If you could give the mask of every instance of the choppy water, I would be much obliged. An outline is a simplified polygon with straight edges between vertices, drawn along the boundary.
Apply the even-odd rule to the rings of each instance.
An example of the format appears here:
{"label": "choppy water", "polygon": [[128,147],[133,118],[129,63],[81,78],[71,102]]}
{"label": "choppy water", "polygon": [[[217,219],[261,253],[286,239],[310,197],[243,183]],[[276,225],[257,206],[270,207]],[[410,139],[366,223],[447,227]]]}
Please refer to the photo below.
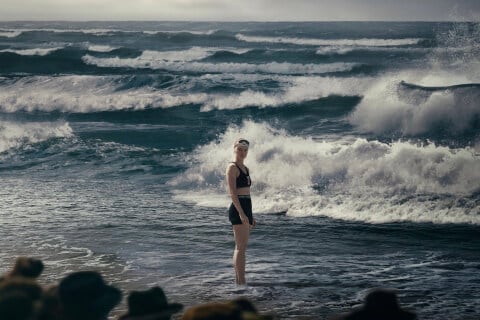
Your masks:
{"label": "choppy water", "polygon": [[[478,295],[480,291],[480,78],[480,28],[478,23],[217,23],[94,22],[90,23],[0,23],[0,231],[3,237],[0,253],[1,269],[6,270],[16,255],[36,255],[48,265],[43,282],[51,282],[70,271],[96,268],[125,291],[161,284],[172,299],[188,305],[204,301],[227,299],[241,294],[253,298],[263,311],[271,310],[283,318],[323,318],[359,304],[366,289],[378,286],[397,289],[403,305],[415,309],[422,319],[473,319],[480,314]],[[253,178],[252,196],[259,227],[252,235],[248,255],[247,275],[250,285],[242,291],[234,286],[231,258],[234,243],[226,213],[228,203],[223,174],[232,156],[232,141],[240,135],[252,141],[247,163]]]}

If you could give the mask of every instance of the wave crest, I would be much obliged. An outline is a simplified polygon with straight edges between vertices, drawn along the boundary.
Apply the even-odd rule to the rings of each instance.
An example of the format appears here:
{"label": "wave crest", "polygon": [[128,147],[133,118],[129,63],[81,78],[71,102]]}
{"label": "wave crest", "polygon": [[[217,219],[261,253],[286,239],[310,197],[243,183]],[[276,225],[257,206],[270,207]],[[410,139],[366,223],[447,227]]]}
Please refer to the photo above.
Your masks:
{"label": "wave crest", "polygon": [[378,47],[399,46],[416,45],[423,39],[414,38],[392,39],[379,39],[373,38],[351,39],[328,39],[306,38],[278,37],[254,36],[249,36],[237,33],[236,38],[241,41],[249,42],[293,44],[300,45],[323,46],[359,46]]}
{"label": "wave crest", "polygon": [[[317,74],[339,72],[349,71],[359,64],[355,63],[346,63],[340,62],[325,64],[304,64],[271,62],[263,64],[237,63],[206,63],[193,61],[204,57],[199,57],[196,51],[193,56],[183,56],[182,53],[175,52],[163,53],[148,51],[144,51],[140,57],[127,59],[115,58],[99,58],[89,55],[85,55],[82,59],[85,63],[102,67],[113,67],[159,69],[173,71],[179,71],[209,73],[261,73],[284,74]],[[159,58],[159,55],[165,55],[165,59]],[[186,59],[184,61],[176,59]]]}
{"label": "wave crest", "polygon": [[[364,97],[349,118],[351,123],[363,131],[379,134],[390,133],[400,133],[404,135],[415,135],[435,133],[447,130],[456,134],[460,134],[474,128],[480,116],[480,111],[478,104],[480,97],[480,90],[478,86],[451,88],[447,87],[443,90],[424,90],[402,86],[403,76],[407,77],[412,75],[403,74],[394,76],[386,76],[376,82],[365,92]],[[448,73],[437,73],[429,77],[423,77],[423,82],[428,82],[431,78],[436,82],[450,85],[457,78],[459,83],[465,83],[468,79]]]}
{"label": "wave crest", "polygon": [[36,55],[40,56],[44,56],[56,51],[59,50],[63,49],[65,47],[55,47],[53,48],[42,48],[22,49],[6,49],[0,50],[0,52],[7,52],[14,53],[20,55],[31,56]]}
{"label": "wave crest", "polygon": [[72,136],[73,132],[68,122],[40,122],[22,123],[6,121],[0,121],[0,152],[4,152],[10,149],[15,148],[48,140],[54,138],[63,138]]}

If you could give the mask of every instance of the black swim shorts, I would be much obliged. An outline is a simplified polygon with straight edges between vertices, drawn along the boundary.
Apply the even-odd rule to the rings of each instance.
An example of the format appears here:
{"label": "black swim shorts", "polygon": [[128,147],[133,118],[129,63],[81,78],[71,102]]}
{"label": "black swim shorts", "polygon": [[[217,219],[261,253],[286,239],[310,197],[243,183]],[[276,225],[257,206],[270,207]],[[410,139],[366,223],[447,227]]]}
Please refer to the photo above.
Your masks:
{"label": "black swim shorts", "polygon": [[[240,204],[246,216],[248,217],[250,225],[254,224],[253,223],[252,205],[251,198],[249,197],[241,197],[240,195],[239,200]],[[229,208],[229,219],[233,226],[234,225],[242,224],[239,214],[233,203],[232,203]]]}

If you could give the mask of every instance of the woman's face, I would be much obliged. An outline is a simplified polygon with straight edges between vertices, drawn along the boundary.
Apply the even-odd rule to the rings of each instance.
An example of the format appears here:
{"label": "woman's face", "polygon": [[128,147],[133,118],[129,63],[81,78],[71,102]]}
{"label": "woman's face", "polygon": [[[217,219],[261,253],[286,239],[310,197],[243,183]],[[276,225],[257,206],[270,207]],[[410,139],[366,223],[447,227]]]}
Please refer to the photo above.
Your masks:
{"label": "woman's face", "polygon": [[234,151],[236,155],[237,158],[241,159],[245,159],[247,156],[248,152],[248,148],[243,147],[239,146],[237,147],[235,147]]}

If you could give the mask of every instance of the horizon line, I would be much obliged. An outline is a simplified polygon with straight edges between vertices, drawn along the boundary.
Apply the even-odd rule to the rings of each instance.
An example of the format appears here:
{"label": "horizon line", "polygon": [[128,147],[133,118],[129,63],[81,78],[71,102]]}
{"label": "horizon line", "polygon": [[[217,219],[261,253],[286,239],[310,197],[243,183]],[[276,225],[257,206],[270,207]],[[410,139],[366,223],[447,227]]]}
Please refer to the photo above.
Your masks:
{"label": "horizon line", "polygon": [[157,20],[153,19],[139,20],[135,19],[119,20],[102,20],[94,19],[90,20],[74,19],[71,20],[67,19],[39,19],[27,20],[23,19],[5,20],[0,19],[0,23],[7,22],[184,22],[215,23],[290,23],[294,22],[301,23],[328,22],[396,22],[394,23],[404,22],[461,22],[478,23],[478,21],[470,20],[378,20],[374,19],[370,20]]}

